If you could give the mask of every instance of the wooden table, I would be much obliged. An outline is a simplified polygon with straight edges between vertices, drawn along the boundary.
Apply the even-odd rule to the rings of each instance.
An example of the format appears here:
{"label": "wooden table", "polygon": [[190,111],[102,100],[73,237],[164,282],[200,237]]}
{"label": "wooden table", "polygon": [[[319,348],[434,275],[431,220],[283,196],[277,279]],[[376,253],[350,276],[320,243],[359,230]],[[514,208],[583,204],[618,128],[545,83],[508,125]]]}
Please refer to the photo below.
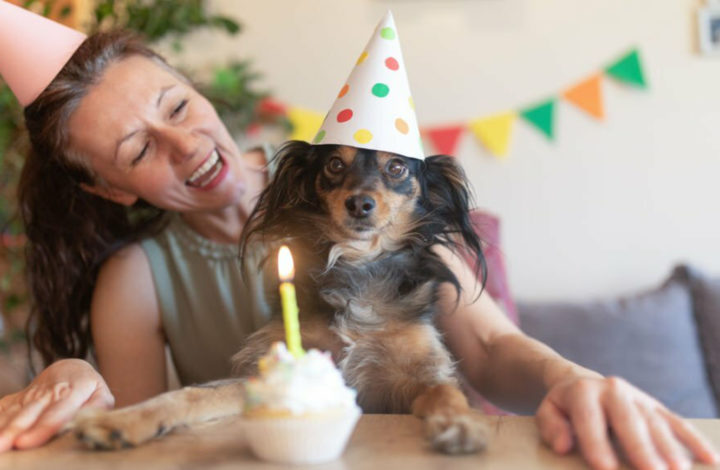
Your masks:
{"label": "wooden table", "polygon": [[[533,417],[485,417],[494,432],[488,451],[479,455],[452,457],[434,453],[427,446],[423,438],[421,422],[413,417],[405,415],[365,415],[361,419],[342,458],[330,463],[305,467],[316,470],[377,469],[462,469],[523,470],[545,469],[562,470],[587,468],[578,455],[559,457],[540,444]],[[164,438],[137,448],[111,452],[88,451],[76,443],[72,435],[64,435],[40,449],[25,451],[14,451],[0,455],[0,469],[47,469],[66,470],[101,469],[105,470],[168,469],[194,470],[198,469],[246,469],[250,470],[287,468],[258,461],[243,444],[241,421],[225,418],[219,421],[177,430]],[[702,431],[720,448],[720,420],[691,420]],[[696,468],[706,468],[697,464]]]}

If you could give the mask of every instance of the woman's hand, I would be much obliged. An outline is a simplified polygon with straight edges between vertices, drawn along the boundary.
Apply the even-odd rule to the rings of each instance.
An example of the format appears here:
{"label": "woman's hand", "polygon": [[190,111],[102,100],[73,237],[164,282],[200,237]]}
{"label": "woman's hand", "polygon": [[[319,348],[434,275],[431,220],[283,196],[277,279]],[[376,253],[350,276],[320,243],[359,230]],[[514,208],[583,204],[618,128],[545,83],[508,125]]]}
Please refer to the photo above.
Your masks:
{"label": "woman's hand", "polygon": [[25,389],[0,399],[0,453],[14,447],[21,449],[39,446],[49,440],[68,422],[73,418],[79,409],[92,407],[103,408],[113,408],[114,398],[100,374],[88,362],[78,359],[65,359],[53,363],[34,379]]}
{"label": "woman's hand", "polygon": [[717,454],[707,440],[687,422],[670,411],[656,400],[620,378],[610,377],[606,378],[577,378],[559,383],[551,388],[537,410],[536,416],[542,440],[558,454],[566,454],[577,444],[586,461],[595,469],[613,469],[619,466],[618,458],[613,450],[607,430],[609,429],[631,464],[638,469],[690,469],[692,457],[687,454],[688,449],[700,462],[711,464],[719,461]]}

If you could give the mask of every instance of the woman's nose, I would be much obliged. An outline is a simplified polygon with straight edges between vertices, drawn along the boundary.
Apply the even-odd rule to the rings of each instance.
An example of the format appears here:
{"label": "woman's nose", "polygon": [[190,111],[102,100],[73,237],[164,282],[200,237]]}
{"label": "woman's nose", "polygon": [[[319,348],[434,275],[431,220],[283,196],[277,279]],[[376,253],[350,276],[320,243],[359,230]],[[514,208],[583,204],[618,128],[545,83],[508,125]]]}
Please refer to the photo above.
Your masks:
{"label": "woman's nose", "polygon": [[177,162],[182,162],[191,158],[196,154],[199,148],[199,142],[198,138],[191,130],[179,127],[169,126],[160,130],[160,137],[164,142],[168,149],[171,159]]}

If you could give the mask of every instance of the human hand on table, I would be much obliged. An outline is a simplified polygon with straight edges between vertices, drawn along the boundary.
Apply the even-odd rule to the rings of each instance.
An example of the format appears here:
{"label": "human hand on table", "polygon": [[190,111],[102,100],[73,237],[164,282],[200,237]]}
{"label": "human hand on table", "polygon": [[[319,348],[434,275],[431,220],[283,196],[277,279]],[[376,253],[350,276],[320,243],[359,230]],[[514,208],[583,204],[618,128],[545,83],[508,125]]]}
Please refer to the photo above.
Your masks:
{"label": "human hand on table", "polygon": [[88,362],[78,359],[65,359],[53,363],[40,374],[23,390],[0,399],[0,453],[14,447],[21,449],[39,446],[51,438],[83,408],[113,408],[114,398],[101,375]]}
{"label": "human hand on table", "polygon": [[620,465],[610,442],[609,428],[633,467],[640,469],[690,469],[692,457],[687,450],[700,462],[710,464],[720,462],[718,455],[708,441],[689,423],[670,411],[655,399],[620,378],[609,377],[605,378],[577,378],[562,382],[551,388],[539,406],[536,416],[541,438],[555,453],[564,454],[570,451],[577,445],[585,460],[595,469],[614,469]]}

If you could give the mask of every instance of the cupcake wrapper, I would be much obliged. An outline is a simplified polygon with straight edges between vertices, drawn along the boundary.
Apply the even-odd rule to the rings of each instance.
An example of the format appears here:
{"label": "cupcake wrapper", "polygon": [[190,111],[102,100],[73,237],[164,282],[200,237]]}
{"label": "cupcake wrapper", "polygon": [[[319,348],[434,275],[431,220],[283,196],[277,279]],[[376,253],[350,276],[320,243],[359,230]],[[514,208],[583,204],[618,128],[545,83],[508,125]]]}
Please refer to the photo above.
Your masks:
{"label": "cupcake wrapper", "polygon": [[246,441],[255,455],[264,460],[272,462],[295,464],[312,464],[326,462],[336,459],[341,455],[362,412],[356,407],[347,411],[342,412],[300,417],[278,418],[258,418],[244,419],[244,425]]}

